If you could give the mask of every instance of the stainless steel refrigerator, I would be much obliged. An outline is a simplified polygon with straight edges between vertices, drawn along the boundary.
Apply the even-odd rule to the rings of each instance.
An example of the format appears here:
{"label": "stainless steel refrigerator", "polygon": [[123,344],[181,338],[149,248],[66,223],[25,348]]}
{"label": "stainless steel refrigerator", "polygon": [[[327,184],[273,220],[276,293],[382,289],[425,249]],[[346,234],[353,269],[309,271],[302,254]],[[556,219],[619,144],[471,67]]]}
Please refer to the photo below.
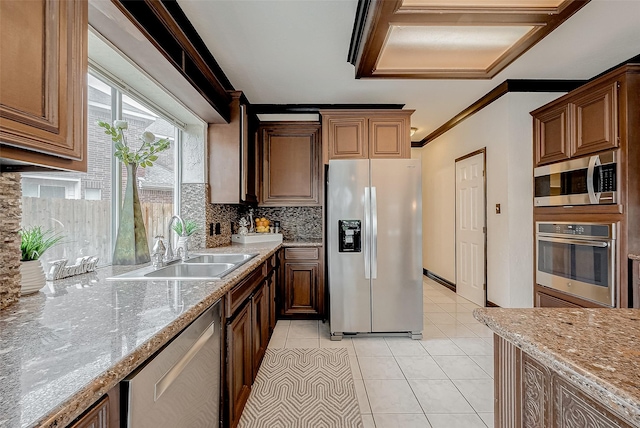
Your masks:
{"label": "stainless steel refrigerator", "polygon": [[329,162],[327,190],[327,250],[331,332],[333,340],[341,340],[343,333],[370,333],[403,332],[411,334],[414,339],[421,338],[423,321],[422,280],[422,211],[421,166],[419,160],[405,159],[400,160],[372,159],[368,160],[333,160]]}

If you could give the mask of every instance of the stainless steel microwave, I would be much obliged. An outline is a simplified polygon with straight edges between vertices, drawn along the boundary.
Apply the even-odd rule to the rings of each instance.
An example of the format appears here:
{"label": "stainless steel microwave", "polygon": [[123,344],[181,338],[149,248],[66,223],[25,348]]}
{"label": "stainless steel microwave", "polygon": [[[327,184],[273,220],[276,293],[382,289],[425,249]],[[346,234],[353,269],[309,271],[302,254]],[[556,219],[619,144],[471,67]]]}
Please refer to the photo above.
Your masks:
{"label": "stainless steel microwave", "polygon": [[616,151],[609,151],[595,155],[538,167],[534,169],[534,206],[592,205],[603,204],[614,204],[618,202],[617,191],[617,160]]}

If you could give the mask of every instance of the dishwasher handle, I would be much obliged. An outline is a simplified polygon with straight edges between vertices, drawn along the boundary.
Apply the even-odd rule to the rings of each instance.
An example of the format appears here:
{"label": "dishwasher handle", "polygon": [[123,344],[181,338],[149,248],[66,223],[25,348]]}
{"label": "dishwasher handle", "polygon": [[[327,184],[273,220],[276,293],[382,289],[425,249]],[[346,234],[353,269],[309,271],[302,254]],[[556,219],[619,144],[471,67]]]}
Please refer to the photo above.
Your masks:
{"label": "dishwasher handle", "polygon": [[215,329],[215,320],[207,327],[193,345],[176,364],[171,367],[155,384],[154,401],[157,401],[161,396],[179,376],[189,363],[204,346],[209,339],[213,337]]}

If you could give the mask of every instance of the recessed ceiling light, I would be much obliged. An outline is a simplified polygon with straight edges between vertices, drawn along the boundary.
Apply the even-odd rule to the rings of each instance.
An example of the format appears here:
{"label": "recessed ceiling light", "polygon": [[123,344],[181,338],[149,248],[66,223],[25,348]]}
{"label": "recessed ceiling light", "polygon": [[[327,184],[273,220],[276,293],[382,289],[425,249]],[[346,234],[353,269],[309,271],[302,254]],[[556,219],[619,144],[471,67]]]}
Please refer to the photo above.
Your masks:
{"label": "recessed ceiling light", "polygon": [[354,25],[348,59],[356,68],[356,78],[368,77],[379,78],[491,78],[547,35],[587,4],[591,0],[379,0],[367,7],[368,1],[360,1]]}
{"label": "recessed ceiling light", "polygon": [[417,8],[426,7],[449,8],[508,8],[512,9],[523,8],[556,8],[565,0],[522,0],[518,1],[508,0],[449,0],[445,1],[441,0],[402,0],[402,8]]}
{"label": "recessed ceiling light", "polygon": [[375,72],[383,72],[387,70],[448,70],[453,69],[484,70],[488,68],[513,45],[534,29],[533,26],[394,26],[390,27],[388,36],[377,63]]}

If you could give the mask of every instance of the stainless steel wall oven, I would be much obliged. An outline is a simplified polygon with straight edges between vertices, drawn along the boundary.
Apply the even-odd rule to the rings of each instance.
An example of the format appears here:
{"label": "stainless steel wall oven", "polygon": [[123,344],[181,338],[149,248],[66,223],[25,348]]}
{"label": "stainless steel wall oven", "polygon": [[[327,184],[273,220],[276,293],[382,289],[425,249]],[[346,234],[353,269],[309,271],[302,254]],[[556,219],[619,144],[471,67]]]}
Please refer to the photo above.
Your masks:
{"label": "stainless steel wall oven", "polygon": [[562,222],[536,222],[536,282],[541,285],[555,289],[581,298],[609,306],[615,307],[617,253],[616,248],[616,223],[584,223],[578,224]]}

